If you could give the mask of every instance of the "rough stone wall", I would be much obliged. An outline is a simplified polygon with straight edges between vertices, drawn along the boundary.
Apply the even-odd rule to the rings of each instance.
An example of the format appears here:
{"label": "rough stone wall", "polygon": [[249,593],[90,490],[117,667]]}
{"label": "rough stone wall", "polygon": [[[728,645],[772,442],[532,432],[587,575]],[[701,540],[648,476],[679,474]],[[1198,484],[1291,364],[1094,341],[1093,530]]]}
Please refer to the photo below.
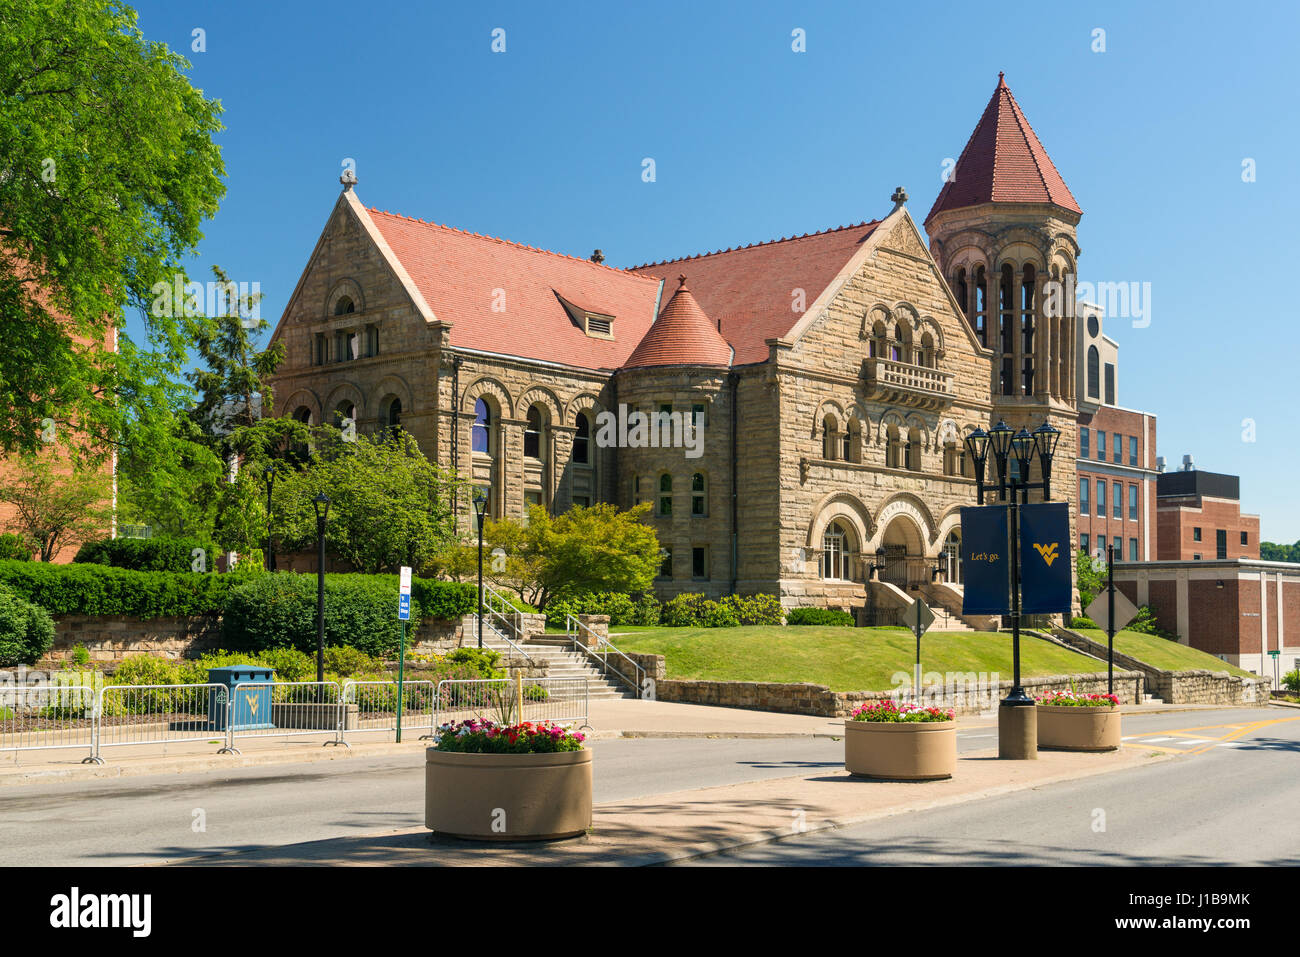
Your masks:
{"label": "rough stone wall", "polygon": [[[666,679],[656,682],[658,700],[822,716],[830,718],[846,717],[864,702],[882,700],[892,697],[890,691],[833,692],[826,686],[806,683],[794,684],[730,681],[713,681]],[[1107,686],[1107,675],[1102,673],[1067,676],[1049,676],[1023,679],[1022,684],[1028,694],[1038,696],[1054,691],[1075,690],[1084,693],[1105,693]],[[933,703],[954,709],[959,714],[979,714],[991,709],[989,698],[998,699],[1011,690],[1012,682],[1007,680],[982,695],[939,696]],[[1116,671],[1115,676],[1115,692],[1123,705],[1141,701],[1144,677],[1138,672]]]}
{"label": "rough stone wall", "polygon": [[1147,680],[1151,692],[1167,702],[1183,704],[1210,704],[1254,707],[1267,705],[1271,696],[1270,692],[1271,678],[1242,678],[1225,672],[1197,671],[1163,672]]}

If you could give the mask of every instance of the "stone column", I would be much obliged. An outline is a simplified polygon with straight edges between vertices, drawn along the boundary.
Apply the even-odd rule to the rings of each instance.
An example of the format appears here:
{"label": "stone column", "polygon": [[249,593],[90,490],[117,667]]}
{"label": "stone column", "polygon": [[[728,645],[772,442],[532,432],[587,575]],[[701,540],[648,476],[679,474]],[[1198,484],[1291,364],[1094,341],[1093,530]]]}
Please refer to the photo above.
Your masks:
{"label": "stone column", "polygon": [[500,420],[498,449],[495,458],[499,489],[497,493],[497,515],[506,518],[520,518],[524,511],[524,475],[523,432],[527,422],[522,419],[509,419],[502,416]]}
{"label": "stone column", "polygon": [[[577,430],[575,426],[563,426],[553,425],[549,435],[551,451],[547,495],[547,503],[553,515],[568,509],[572,499],[572,491],[562,480],[564,475],[568,472],[572,457],[573,440]],[[589,456],[591,451],[589,442]]]}

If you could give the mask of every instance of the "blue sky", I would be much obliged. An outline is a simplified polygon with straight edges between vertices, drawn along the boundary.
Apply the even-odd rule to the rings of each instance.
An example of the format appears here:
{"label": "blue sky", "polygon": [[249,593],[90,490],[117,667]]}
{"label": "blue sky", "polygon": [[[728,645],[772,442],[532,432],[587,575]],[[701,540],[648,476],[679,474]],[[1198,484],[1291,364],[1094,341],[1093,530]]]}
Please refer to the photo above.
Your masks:
{"label": "blue sky", "polygon": [[[1225,9],[1197,3],[1090,4],[1086,13],[1065,5],[1001,3],[977,12],[967,4],[756,3],[492,4],[140,0],[141,28],[191,59],[193,84],[223,102],[228,193],[193,264],[195,276],[220,263],[235,280],[261,282],[264,317],[277,320],[336,198],[343,160],[355,160],[359,196],[368,205],[584,257],[600,246],[610,265],[627,266],[875,218],[888,212],[892,188],[905,184],[918,222],[938,193],[943,160],[958,157],[1001,71],[1082,208],[1080,279],[1151,283],[1151,325],[1111,320],[1106,329],[1121,344],[1120,404],[1158,414],[1158,451],[1174,464],[1190,451],[1201,468],[1241,474],[1244,510],[1260,513],[1265,540],[1300,540],[1300,514],[1291,495],[1300,455],[1282,395],[1295,385],[1296,319],[1300,133],[1296,119],[1298,4],[1266,1]],[[806,31],[806,53],[791,51],[794,29]],[[656,182],[641,181],[646,156],[656,161]],[[505,53],[490,49],[495,28],[505,29]],[[1256,181],[1242,182],[1246,158],[1255,160]],[[205,52],[192,51],[196,27],[205,31]],[[1105,52],[1093,52],[1096,29],[1105,30]],[[1242,441],[1246,419],[1253,420],[1255,441]]]}

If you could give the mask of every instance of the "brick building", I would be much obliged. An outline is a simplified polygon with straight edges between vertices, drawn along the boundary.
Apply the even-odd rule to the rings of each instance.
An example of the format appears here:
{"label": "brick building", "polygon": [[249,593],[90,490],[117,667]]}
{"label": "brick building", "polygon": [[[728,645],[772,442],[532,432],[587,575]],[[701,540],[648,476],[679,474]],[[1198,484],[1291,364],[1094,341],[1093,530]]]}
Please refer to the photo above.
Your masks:
{"label": "brick building", "polygon": [[1240,508],[1240,482],[1238,476],[1195,470],[1188,455],[1183,470],[1159,474],[1158,480],[1158,559],[1164,561],[1189,561],[1239,559],[1260,559],[1259,515],[1243,514]]}
{"label": "brick building", "polygon": [[[775,593],[788,605],[897,608],[911,589],[952,610],[961,607],[959,508],[975,501],[974,479],[961,439],[1002,419],[1016,429],[1049,422],[1061,431],[1052,497],[1074,501],[1078,419],[1076,319],[1044,310],[1044,283],[1074,275],[1080,210],[1002,78],[921,230],[896,189],[892,211],[870,222],[626,269],[563,255],[369,208],[345,184],[274,334],[288,355],[274,380],[275,413],[317,423],[352,418],[362,431],[401,425],[430,456],[487,492],[491,515],[521,516],[530,503],[559,512],[575,504],[652,502],[651,518],[665,551],[658,592]],[[665,441],[646,441],[646,423],[672,429]],[[704,430],[698,448],[685,440],[689,422]]]}
{"label": "brick building", "polygon": [[1078,546],[1081,551],[1104,556],[1109,544],[1120,561],[1147,561],[1156,557],[1156,507],[1157,493],[1156,418],[1153,414],[1121,407],[1118,403],[1118,343],[1104,334],[1104,318],[1099,307],[1089,303],[1079,303],[1079,352],[1084,370],[1078,381],[1079,434],[1077,463]]}

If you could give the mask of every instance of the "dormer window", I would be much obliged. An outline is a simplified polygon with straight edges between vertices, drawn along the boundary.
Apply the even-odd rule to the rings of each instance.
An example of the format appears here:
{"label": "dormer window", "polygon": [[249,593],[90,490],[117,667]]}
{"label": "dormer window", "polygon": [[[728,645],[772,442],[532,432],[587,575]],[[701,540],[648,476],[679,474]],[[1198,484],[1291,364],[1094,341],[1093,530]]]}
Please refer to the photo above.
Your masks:
{"label": "dormer window", "polygon": [[613,339],[612,328],[613,317],[585,313],[586,335],[598,338]]}

